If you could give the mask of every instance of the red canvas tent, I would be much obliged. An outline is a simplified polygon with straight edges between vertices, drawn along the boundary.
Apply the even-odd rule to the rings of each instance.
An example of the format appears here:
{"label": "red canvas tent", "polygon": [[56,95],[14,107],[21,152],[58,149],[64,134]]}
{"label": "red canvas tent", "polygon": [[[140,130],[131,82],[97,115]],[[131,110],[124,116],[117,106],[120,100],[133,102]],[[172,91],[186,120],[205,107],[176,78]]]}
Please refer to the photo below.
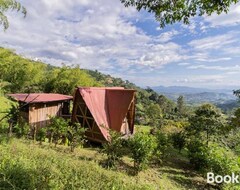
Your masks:
{"label": "red canvas tent", "polygon": [[83,88],[81,87],[76,89],[74,97],[74,101],[72,119],[73,122],[79,122],[83,127],[87,128],[86,135],[91,140],[102,142],[109,139],[109,129],[111,129],[120,132],[124,135],[132,134],[134,127],[135,101],[135,90],[129,90],[122,87],[102,88],[97,87]]}

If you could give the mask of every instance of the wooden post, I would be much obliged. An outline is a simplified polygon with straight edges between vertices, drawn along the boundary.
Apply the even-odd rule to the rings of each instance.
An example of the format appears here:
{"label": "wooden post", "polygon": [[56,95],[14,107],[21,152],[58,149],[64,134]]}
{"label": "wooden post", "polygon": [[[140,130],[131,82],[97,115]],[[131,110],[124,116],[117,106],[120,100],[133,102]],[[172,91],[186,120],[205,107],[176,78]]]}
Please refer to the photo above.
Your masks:
{"label": "wooden post", "polygon": [[11,137],[12,135],[12,131],[13,123],[12,119],[9,119],[8,121],[9,125],[8,132],[8,137]]}

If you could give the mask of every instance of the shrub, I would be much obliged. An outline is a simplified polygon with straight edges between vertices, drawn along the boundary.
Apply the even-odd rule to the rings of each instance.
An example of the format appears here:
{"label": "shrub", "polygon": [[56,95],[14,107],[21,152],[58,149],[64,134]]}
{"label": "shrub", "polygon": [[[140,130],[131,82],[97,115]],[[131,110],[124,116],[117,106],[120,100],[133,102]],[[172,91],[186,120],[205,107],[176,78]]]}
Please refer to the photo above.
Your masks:
{"label": "shrub", "polygon": [[60,117],[54,117],[50,118],[50,123],[48,127],[49,129],[49,142],[52,143],[52,141],[54,142],[55,146],[59,143],[59,141],[62,137],[67,135],[67,131],[69,126],[68,121]]}
{"label": "shrub", "polygon": [[47,129],[44,127],[42,127],[38,129],[36,133],[36,137],[38,138],[36,138],[40,143],[41,145],[44,140],[45,140],[46,134]]}
{"label": "shrub", "polygon": [[160,131],[158,131],[155,136],[156,138],[156,145],[157,145],[155,149],[155,152],[158,157],[158,159],[161,159],[166,157],[166,151],[167,149],[170,145],[170,140],[167,134],[164,133]]}
{"label": "shrub", "polygon": [[0,134],[8,134],[9,130],[9,125],[6,120],[4,120],[0,122]]}
{"label": "shrub", "polygon": [[124,153],[123,140],[121,137],[121,134],[115,131],[110,130],[109,132],[111,137],[109,141],[103,144],[103,149],[100,151],[108,156],[107,157],[106,163],[108,167],[112,167],[116,165],[116,161],[117,162],[120,160]]}
{"label": "shrub", "polygon": [[195,168],[202,171],[203,172],[212,172],[216,174],[216,175],[220,175],[224,176],[225,175],[229,175],[233,172],[239,172],[239,167],[237,158],[236,158],[231,150],[226,148],[227,147],[221,147],[217,144],[212,144],[212,143],[208,146],[204,144],[198,140],[193,140],[195,141],[191,141],[188,147],[189,151],[189,158],[191,163],[194,164]]}
{"label": "shrub", "polygon": [[177,133],[173,133],[171,137],[172,139],[173,147],[179,150],[179,154],[181,151],[184,147],[186,143],[186,141],[185,136],[183,132],[175,132]]}
{"label": "shrub", "polygon": [[20,122],[14,126],[13,131],[16,135],[18,138],[24,137],[24,136],[26,137],[28,133],[30,128],[28,124],[25,122]]}
{"label": "shrub", "polygon": [[85,133],[86,129],[82,127],[81,127],[79,123],[74,123],[73,125],[68,127],[67,135],[68,143],[69,144],[71,148],[71,152],[73,152],[76,147],[79,146],[84,146],[82,145],[86,142]]}
{"label": "shrub", "polygon": [[228,175],[232,173],[233,172],[239,172],[239,167],[237,158],[234,155],[231,151],[232,150],[225,148],[227,147],[221,147],[217,144],[211,144],[210,147],[209,156],[208,154],[209,166],[209,170],[217,174],[218,175]]}
{"label": "shrub", "polygon": [[156,143],[153,136],[142,133],[138,133],[128,140],[128,143],[130,148],[131,154],[131,158],[132,158],[134,162],[134,166],[136,173],[146,168],[147,164],[149,161],[155,148],[156,148]]}
{"label": "shrub", "polygon": [[188,155],[190,162],[194,166],[196,170],[202,170],[207,169],[209,164],[208,161],[209,149],[206,144],[201,141],[197,139],[193,139],[192,141],[191,139],[188,145]]}

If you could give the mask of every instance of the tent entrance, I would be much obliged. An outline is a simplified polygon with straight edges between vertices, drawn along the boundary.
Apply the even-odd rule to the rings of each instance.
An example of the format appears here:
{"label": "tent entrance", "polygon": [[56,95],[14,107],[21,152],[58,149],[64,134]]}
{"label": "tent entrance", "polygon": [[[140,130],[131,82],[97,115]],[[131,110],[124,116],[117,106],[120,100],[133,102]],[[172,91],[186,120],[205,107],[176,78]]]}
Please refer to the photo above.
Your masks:
{"label": "tent entrance", "polygon": [[74,120],[81,124],[81,127],[84,127],[86,130],[85,135],[86,135],[88,139],[93,140],[99,139],[99,142],[101,142],[105,140],[102,134],[93,117],[91,113],[81,96],[79,96],[78,95],[76,103],[77,102],[76,110],[73,110],[77,113],[73,115],[75,116]]}

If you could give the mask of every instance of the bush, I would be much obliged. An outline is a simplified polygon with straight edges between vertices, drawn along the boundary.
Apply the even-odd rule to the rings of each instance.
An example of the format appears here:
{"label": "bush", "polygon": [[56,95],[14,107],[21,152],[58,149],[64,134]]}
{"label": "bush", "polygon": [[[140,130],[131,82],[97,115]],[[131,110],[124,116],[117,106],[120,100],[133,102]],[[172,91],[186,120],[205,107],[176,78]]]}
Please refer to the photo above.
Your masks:
{"label": "bush", "polygon": [[233,172],[234,173],[238,173],[240,169],[238,164],[238,160],[231,151],[231,150],[224,147],[221,147],[217,144],[211,144],[209,153],[208,157],[209,161],[209,170],[218,175],[229,175]]}
{"label": "bush", "polygon": [[209,164],[208,156],[209,154],[209,149],[206,144],[205,144],[201,141],[197,139],[193,139],[195,140],[191,140],[188,145],[188,155],[190,162],[194,166],[196,170],[203,170],[208,168]]}
{"label": "bush", "polygon": [[28,133],[30,128],[28,124],[25,122],[20,122],[13,127],[13,131],[16,135],[18,138],[24,137],[24,136],[26,137]]}
{"label": "bush", "polygon": [[154,138],[153,136],[142,133],[138,133],[128,140],[128,142],[130,149],[131,153],[131,157],[134,161],[134,168],[136,172],[137,173],[142,170],[146,168],[146,167],[149,162],[153,152],[156,147],[156,143]]}
{"label": "bush", "polygon": [[49,132],[48,136],[49,134],[49,141],[51,145],[52,141],[54,142],[55,146],[59,143],[59,139],[60,140],[65,136],[67,135],[67,131],[69,126],[68,121],[60,117],[54,117],[50,118],[50,123],[48,127],[49,129],[48,134]]}
{"label": "bush", "polygon": [[121,138],[121,134],[117,132],[111,130],[109,131],[111,138],[108,142],[107,142],[103,144],[103,149],[100,151],[108,156],[107,157],[106,163],[108,167],[114,167],[119,160],[120,160],[124,153],[123,149],[123,139]]}
{"label": "bush", "polygon": [[44,127],[42,127],[38,129],[36,133],[36,139],[41,142],[40,143],[41,145],[44,140],[45,140],[47,129]]}
{"label": "bush", "polygon": [[74,152],[74,149],[78,146],[84,147],[83,146],[86,141],[85,134],[86,129],[82,127],[81,126],[79,123],[74,123],[73,125],[68,127],[67,136],[68,142],[68,146],[69,144],[71,148],[71,152]]}
{"label": "bush", "polygon": [[201,171],[205,173],[206,172],[212,172],[216,174],[217,175],[231,175],[232,172],[238,173],[240,168],[239,167],[238,161],[231,150],[226,148],[227,147],[221,147],[217,144],[212,144],[212,143],[208,146],[204,144],[198,140],[193,140],[195,141],[191,141],[188,147],[189,151],[189,156],[190,162],[194,165],[196,169]]}
{"label": "bush", "polygon": [[156,145],[157,145],[155,149],[155,155],[159,156],[158,157],[158,159],[161,159],[166,157],[166,153],[167,149],[170,145],[170,140],[167,134],[164,133],[160,131],[158,131],[155,136],[156,138]]}
{"label": "bush", "polygon": [[8,134],[9,130],[9,125],[6,120],[2,120],[4,121],[1,121],[0,126],[0,134]]}
{"label": "bush", "polygon": [[186,143],[186,141],[185,136],[183,132],[175,132],[177,133],[173,133],[171,137],[172,139],[173,147],[179,150],[179,154],[181,151],[184,147]]}

